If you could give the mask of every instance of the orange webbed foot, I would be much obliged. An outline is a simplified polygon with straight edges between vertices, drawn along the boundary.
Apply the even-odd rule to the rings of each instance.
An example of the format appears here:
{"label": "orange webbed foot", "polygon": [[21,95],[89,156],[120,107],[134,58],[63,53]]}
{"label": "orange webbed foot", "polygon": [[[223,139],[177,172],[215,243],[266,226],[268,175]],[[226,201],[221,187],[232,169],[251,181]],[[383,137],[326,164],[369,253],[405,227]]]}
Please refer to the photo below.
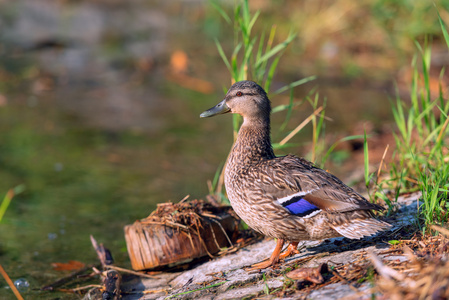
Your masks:
{"label": "orange webbed foot", "polygon": [[247,271],[252,271],[259,270],[267,268],[276,264],[279,260],[280,253],[284,244],[284,240],[278,238],[276,246],[272,254],[268,260],[258,263],[254,264],[250,267],[245,269]]}
{"label": "orange webbed foot", "polygon": [[290,256],[295,254],[299,254],[300,253],[297,249],[298,242],[291,242],[288,247],[287,250],[281,253],[280,253],[279,257],[280,259],[284,259]]}

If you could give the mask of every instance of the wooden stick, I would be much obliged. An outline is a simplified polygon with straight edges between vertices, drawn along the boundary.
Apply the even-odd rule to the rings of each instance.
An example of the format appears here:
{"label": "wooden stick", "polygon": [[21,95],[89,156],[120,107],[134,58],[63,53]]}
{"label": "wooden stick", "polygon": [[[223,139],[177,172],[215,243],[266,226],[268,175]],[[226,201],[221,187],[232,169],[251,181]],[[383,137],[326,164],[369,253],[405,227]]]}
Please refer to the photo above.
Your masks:
{"label": "wooden stick", "polygon": [[132,274],[137,276],[149,278],[154,279],[160,279],[160,277],[159,276],[151,275],[139,272],[134,271],[119,267],[110,265],[106,266],[107,269],[111,269],[122,272]]}
{"label": "wooden stick", "polygon": [[378,182],[380,174],[384,160],[386,155],[389,148],[389,144],[388,143],[385,149],[379,166],[376,179],[376,184],[377,186]]}
{"label": "wooden stick", "polygon": [[352,285],[349,281],[339,274],[336,270],[332,269],[329,269],[332,273],[346,284],[354,291],[356,292],[360,292],[356,287]]}
{"label": "wooden stick", "polygon": [[98,244],[94,237],[91,234],[90,236],[91,242],[103,267],[103,269],[106,265],[110,265],[113,264],[113,260],[112,256],[110,252],[107,248],[105,248],[103,244]]}
{"label": "wooden stick", "polygon": [[8,275],[1,265],[0,263],[0,272],[10,287],[14,294],[18,300],[24,300],[20,293]]}
{"label": "wooden stick", "polygon": [[371,250],[368,250],[368,256],[372,262],[375,268],[381,276],[389,280],[394,279],[395,279],[401,282],[405,279],[405,275],[383,264],[379,257]]}
{"label": "wooden stick", "polygon": [[85,286],[84,286],[71,289],[58,289],[58,291],[62,292],[66,292],[75,293],[79,291],[80,291],[93,288],[99,288],[99,289],[103,287],[102,285],[98,285],[93,284]]}
{"label": "wooden stick", "polygon": [[50,291],[54,290],[56,288],[63,285],[68,282],[69,282],[75,278],[79,275],[94,267],[94,265],[90,265],[78,270],[73,273],[54,282],[41,288],[41,290]]}

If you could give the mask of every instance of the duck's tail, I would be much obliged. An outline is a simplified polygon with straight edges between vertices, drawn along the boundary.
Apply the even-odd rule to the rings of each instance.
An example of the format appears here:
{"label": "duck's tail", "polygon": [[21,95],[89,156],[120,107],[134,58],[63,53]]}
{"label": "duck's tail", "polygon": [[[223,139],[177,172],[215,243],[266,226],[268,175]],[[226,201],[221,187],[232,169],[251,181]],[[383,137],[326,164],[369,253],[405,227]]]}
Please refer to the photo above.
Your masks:
{"label": "duck's tail", "polygon": [[375,219],[373,215],[370,211],[366,210],[348,212],[335,217],[331,225],[331,227],[343,236],[352,239],[360,239],[366,236],[371,236],[377,234],[378,232],[386,230],[392,227],[390,224],[380,220]]}

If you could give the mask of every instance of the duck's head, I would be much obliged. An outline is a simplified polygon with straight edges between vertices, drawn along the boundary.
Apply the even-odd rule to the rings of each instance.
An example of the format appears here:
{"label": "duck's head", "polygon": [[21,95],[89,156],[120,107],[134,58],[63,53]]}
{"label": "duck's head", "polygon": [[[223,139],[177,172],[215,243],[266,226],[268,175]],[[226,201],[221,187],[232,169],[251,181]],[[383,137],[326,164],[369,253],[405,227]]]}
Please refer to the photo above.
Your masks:
{"label": "duck's head", "polygon": [[271,111],[271,105],[266,93],[263,88],[253,81],[241,81],[233,84],[222,101],[215,106],[204,112],[200,116],[201,118],[210,117],[221,114],[228,113],[236,113],[249,120],[254,119],[268,119]]}

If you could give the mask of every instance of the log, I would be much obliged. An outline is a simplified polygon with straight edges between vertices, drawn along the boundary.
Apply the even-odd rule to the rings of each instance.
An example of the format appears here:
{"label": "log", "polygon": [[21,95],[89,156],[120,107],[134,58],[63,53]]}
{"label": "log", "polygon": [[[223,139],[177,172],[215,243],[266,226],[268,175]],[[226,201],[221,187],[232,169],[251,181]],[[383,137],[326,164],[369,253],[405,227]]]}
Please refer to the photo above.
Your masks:
{"label": "log", "polygon": [[145,219],[136,221],[134,224],[125,226],[124,230],[127,247],[133,270],[151,269],[163,266],[169,267],[189,262],[196,258],[204,257],[208,255],[212,257],[223,248],[232,246],[233,239],[237,234],[239,221],[229,213],[230,207],[214,207],[204,201],[195,200],[176,204],[170,203],[163,203],[158,205],[158,209]]}

